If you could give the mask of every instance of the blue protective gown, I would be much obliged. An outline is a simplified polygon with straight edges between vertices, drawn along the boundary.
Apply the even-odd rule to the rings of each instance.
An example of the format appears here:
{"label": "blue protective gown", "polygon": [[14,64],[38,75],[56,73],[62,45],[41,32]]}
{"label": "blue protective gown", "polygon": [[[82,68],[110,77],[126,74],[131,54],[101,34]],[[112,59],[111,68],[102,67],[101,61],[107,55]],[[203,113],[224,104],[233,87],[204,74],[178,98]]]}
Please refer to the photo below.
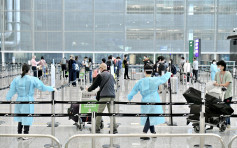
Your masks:
{"label": "blue protective gown", "polygon": [[[137,82],[128,96],[128,99],[129,101],[133,99],[133,96],[137,94],[139,90],[142,97],[141,103],[142,102],[154,102],[158,103],[161,102],[160,99],[158,92],[158,86],[167,82],[171,75],[170,71],[169,73],[168,71],[166,74],[160,77],[147,77],[142,79]],[[148,114],[161,114],[163,113],[162,106],[160,105],[141,105],[141,113]],[[155,125],[160,124],[165,122],[165,121],[164,117],[149,117],[151,127],[153,125]],[[141,117],[141,125],[145,125],[145,123],[147,119],[147,117]]]}
{"label": "blue protective gown", "polygon": [[214,81],[215,79],[215,75],[218,71],[217,65],[215,64],[211,64],[210,71],[211,69],[211,80]]}
{"label": "blue protective gown", "polygon": [[[9,92],[7,93],[6,100],[10,101],[12,97],[16,94],[18,95],[16,101],[34,101],[34,89],[37,88],[42,91],[54,91],[53,87],[49,86],[45,86],[42,81],[41,82],[38,78],[27,75],[25,75],[22,79],[21,76],[16,77],[11,83]],[[23,114],[33,114],[34,112],[34,104],[16,104],[15,107],[15,113],[18,114],[22,113]],[[14,121],[21,122],[22,122],[22,125],[32,125],[33,119],[33,117],[14,117]]]}

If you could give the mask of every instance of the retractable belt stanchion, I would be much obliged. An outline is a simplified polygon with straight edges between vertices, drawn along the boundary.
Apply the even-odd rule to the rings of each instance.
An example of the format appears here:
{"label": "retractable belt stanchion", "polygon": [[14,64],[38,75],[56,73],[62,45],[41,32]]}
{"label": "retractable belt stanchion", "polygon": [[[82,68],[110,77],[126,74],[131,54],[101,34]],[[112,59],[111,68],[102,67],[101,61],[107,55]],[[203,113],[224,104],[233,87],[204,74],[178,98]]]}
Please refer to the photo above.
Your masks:
{"label": "retractable belt stanchion", "polygon": [[[120,148],[120,146],[116,144],[113,144],[113,137],[110,137],[110,144],[104,145],[103,144],[103,148]],[[113,133],[114,131],[113,128],[114,130],[113,123],[114,119],[114,115],[111,115],[110,118],[110,134],[115,134]],[[110,113],[113,113],[114,111],[114,100],[111,100],[110,103]]]}
{"label": "retractable belt stanchion", "polygon": [[236,89],[235,83],[237,82],[235,82],[236,76],[236,68],[233,68],[233,97],[235,97],[236,93],[235,89]]}
{"label": "retractable belt stanchion", "polygon": [[[94,112],[93,111],[91,115],[92,129],[92,134],[95,134],[96,132],[96,113]],[[95,148],[95,138],[92,137],[92,148]]]}
{"label": "retractable belt stanchion", "polygon": [[[199,122],[200,133],[203,134],[205,133],[205,99],[206,89],[206,85],[205,83],[201,83],[201,92],[202,104],[200,110],[200,124]],[[204,137],[200,137],[200,145],[196,145],[193,147],[198,147],[202,148],[207,147],[211,147],[211,145],[205,145],[205,141]]]}
{"label": "retractable belt stanchion", "polygon": [[[51,124],[51,125],[55,125],[55,98],[54,100],[55,96],[55,92],[53,90],[52,95],[52,109],[51,107],[52,111]],[[56,148],[58,147],[56,146],[58,145],[54,144],[54,140],[51,140],[51,144],[47,144],[43,146],[46,148],[53,148],[51,147]],[[51,135],[55,137],[55,126],[51,126]]]}

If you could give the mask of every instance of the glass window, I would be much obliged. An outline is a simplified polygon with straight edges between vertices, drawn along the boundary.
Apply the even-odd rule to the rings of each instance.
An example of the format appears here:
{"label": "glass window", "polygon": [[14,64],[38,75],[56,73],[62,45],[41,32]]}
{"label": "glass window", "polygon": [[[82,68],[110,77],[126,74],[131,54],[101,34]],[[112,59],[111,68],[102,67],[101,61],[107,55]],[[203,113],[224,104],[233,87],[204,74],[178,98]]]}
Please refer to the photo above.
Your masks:
{"label": "glass window", "polygon": [[43,51],[60,51],[58,52],[62,51],[62,33],[60,32],[61,33],[53,32],[36,32],[35,35],[35,50],[38,51],[38,50]]}
{"label": "glass window", "polygon": [[125,50],[123,50],[124,48],[123,49],[124,41],[124,37],[123,33],[105,33],[99,32],[97,33],[96,31],[95,36],[95,50],[98,51],[107,51],[107,52],[112,51],[121,52]]}
{"label": "glass window", "polygon": [[103,11],[108,11],[119,12],[117,11],[123,12],[124,10],[124,0],[94,0],[95,4],[95,11],[97,12],[102,11],[105,12]]}
{"label": "glass window", "polygon": [[57,10],[62,10],[62,0],[34,0],[34,6],[35,10],[43,10],[43,11],[47,10],[54,11],[52,10],[56,11],[55,10],[59,11]]}
{"label": "glass window", "polygon": [[74,11],[70,12],[65,12],[65,30],[68,31],[92,31],[94,26],[93,25],[93,14],[90,12],[81,12]]}
{"label": "glass window", "polygon": [[62,58],[62,54],[60,53],[35,53],[36,59],[36,61],[40,61],[42,56],[45,60],[47,64],[51,64],[53,62],[53,58],[55,63],[60,63],[60,62]]}
{"label": "glass window", "polygon": [[68,11],[93,11],[93,0],[65,0],[64,2],[65,6],[65,10]]}
{"label": "glass window", "polygon": [[123,13],[96,13],[95,16],[95,30],[98,31],[123,31],[124,29],[124,17]]}
{"label": "glass window", "polygon": [[48,11],[36,11],[35,14],[35,30],[38,31],[36,30],[43,31],[61,31],[62,29],[62,13],[58,11],[54,12]]}
{"label": "glass window", "polygon": [[91,51],[95,50],[93,48],[93,33],[91,32],[68,32],[66,33],[65,34],[65,50],[68,51]]}
{"label": "glass window", "polygon": [[27,61],[32,59],[32,53],[5,53],[4,55],[6,64],[7,63],[12,62],[12,57],[15,57],[15,62],[18,63],[27,63],[29,62]]}

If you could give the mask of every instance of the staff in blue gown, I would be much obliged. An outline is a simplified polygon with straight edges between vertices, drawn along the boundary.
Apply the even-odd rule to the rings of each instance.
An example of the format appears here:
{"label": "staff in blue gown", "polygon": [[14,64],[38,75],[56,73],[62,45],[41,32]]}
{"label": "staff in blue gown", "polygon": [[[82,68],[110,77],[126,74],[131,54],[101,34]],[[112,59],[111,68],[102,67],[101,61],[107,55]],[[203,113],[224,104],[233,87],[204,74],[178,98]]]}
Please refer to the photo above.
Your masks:
{"label": "staff in blue gown", "polygon": [[[34,101],[34,94],[35,88],[39,89],[41,91],[56,91],[56,89],[50,86],[46,86],[37,78],[29,75],[29,71],[30,69],[29,65],[25,64],[22,67],[22,72],[21,76],[16,77],[11,83],[9,92],[7,93],[6,100],[11,100],[14,95],[17,94],[17,98],[16,101]],[[33,117],[14,117],[14,121],[18,122],[18,134],[22,134],[22,130],[24,126],[24,134],[28,134],[29,132],[29,128],[33,121]],[[15,107],[15,111],[13,111],[17,114],[33,114],[34,112],[34,104],[16,104]],[[25,140],[28,138],[24,138],[22,137],[18,139],[22,139]]]}
{"label": "staff in blue gown", "polygon": [[[167,82],[171,75],[171,74],[172,73],[168,72],[164,75],[160,77],[151,77],[152,71],[152,66],[148,65],[145,65],[144,68],[145,73],[146,77],[142,79],[137,82],[128,96],[128,100],[130,101],[132,100],[134,95],[135,95],[140,91],[141,96],[142,94],[142,102],[157,102],[155,103],[161,102],[160,99],[158,92],[157,93],[158,86],[163,84]],[[156,133],[155,130],[154,125],[161,124],[165,122],[165,121],[164,117],[141,117],[141,124],[144,125],[143,133],[147,133],[150,128],[151,133],[155,134]],[[162,114],[163,112],[162,107],[159,105],[141,105],[141,113],[148,114]],[[142,137],[139,139],[148,140],[151,138],[147,137]]]}
{"label": "staff in blue gown", "polygon": [[218,71],[217,65],[216,64],[216,60],[213,60],[210,68],[211,74],[211,80],[214,81],[215,81],[215,75]]}

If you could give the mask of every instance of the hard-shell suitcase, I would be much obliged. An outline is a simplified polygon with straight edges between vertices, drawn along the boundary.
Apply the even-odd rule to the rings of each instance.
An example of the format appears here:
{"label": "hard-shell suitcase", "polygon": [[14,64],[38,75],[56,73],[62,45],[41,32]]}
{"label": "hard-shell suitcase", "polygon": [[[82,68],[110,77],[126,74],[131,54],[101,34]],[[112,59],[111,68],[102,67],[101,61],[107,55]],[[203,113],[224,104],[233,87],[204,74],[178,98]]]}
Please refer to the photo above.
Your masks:
{"label": "hard-shell suitcase", "polygon": [[76,122],[78,122],[79,118],[78,120],[78,116],[74,116],[79,113],[79,104],[71,104],[70,108],[68,108],[68,114],[72,115],[73,116],[69,116],[69,121],[71,119]]}
{"label": "hard-shell suitcase", "polygon": [[178,92],[178,77],[171,77],[170,80],[171,82],[171,86],[172,94],[177,94]]}

